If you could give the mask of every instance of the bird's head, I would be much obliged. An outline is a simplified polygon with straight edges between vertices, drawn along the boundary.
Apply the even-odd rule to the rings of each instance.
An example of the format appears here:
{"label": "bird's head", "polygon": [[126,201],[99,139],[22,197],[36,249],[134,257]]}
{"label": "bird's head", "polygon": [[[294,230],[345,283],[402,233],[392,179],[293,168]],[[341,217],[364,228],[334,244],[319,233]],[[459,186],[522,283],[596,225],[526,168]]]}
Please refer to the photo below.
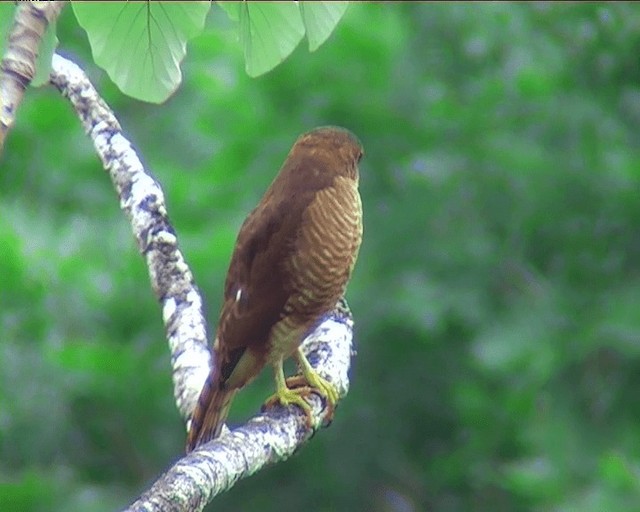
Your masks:
{"label": "bird's head", "polygon": [[362,145],[356,136],[347,129],[333,126],[327,126],[314,129],[302,135],[298,138],[291,151],[291,156],[298,154],[306,155],[312,158],[321,160],[328,164],[325,168],[336,175],[357,179],[358,175],[357,165],[364,153]]}

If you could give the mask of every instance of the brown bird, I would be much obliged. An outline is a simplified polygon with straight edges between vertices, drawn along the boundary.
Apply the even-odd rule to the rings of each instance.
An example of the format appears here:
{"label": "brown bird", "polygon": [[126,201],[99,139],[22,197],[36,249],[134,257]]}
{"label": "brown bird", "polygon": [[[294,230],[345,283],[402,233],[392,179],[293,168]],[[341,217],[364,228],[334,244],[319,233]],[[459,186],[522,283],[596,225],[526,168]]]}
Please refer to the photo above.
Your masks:
{"label": "brown bird", "polygon": [[[272,365],[275,375],[276,393],[267,403],[295,404],[303,408],[310,420],[310,406],[304,397],[314,390],[324,396],[332,410],[339,396],[334,386],[315,372],[299,348],[302,341],[335,306],[344,293],[356,260],[362,236],[362,210],[358,187],[358,163],[363,154],[362,146],[356,137],[346,129],[335,127],[321,127],[304,134],[297,139],[278,174],[255,209],[248,215],[239,232],[226,279],[223,304],[214,345],[214,365],[201,393],[191,420],[187,441],[187,452],[219,435],[235,393],[259,374],[265,365]],[[283,360],[294,355],[308,385],[290,389],[284,377]]]}

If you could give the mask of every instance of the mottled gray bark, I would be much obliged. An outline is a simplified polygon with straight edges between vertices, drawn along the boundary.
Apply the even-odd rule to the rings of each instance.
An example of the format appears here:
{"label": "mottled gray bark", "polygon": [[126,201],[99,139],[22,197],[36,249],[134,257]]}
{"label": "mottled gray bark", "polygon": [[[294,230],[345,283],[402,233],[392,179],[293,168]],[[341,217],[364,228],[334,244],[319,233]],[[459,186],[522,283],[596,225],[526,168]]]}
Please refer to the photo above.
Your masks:
{"label": "mottled gray bark", "polygon": [[15,120],[16,113],[24,95],[25,90],[34,78],[36,69],[36,62],[43,36],[49,24],[56,20],[66,2],[21,2],[17,4],[12,26],[8,34],[0,34],[0,37],[7,37],[7,42],[4,54],[0,63],[0,153],[1,155],[6,137]]}

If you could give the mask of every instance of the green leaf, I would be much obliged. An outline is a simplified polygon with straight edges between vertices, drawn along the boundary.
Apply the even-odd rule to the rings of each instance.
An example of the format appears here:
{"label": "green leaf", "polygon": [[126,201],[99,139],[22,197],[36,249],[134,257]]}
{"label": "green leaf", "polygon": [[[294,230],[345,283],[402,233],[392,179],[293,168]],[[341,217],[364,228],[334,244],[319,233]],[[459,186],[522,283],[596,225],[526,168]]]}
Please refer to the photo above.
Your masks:
{"label": "green leaf", "polygon": [[327,40],[346,11],[348,6],[348,2],[321,2],[305,1],[299,3],[308,41],[310,52],[314,51]]}
{"label": "green leaf", "polygon": [[73,9],[79,23],[87,33],[95,62],[104,69],[123,92],[135,98],[151,102],[159,103],[165,100],[176,90],[182,79],[180,64],[186,53],[186,43],[202,31],[210,6],[210,2],[126,2],[102,3],[98,6],[89,2],[72,2]]}
{"label": "green leaf", "polygon": [[251,76],[256,77],[269,71],[285,60],[293,51],[306,33],[310,51],[315,51],[330,35],[348,7],[348,2],[221,2],[217,2],[233,21],[239,22],[239,33],[245,59],[247,73]]}
{"label": "green leaf", "polygon": [[56,34],[56,21],[50,23],[46,30],[41,43],[36,64],[36,72],[31,84],[33,86],[37,87],[48,83],[51,70],[52,57],[58,44],[58,40]]}
{"label": "green leaf", "polygon": [[227,14],[232,21],[238,22],[240,17],[240,11],[242,4],[241,2],[236,2],[220,1],[216,3],[227,13]]}
{"label": "green leaf", "polygon": [[255,77],[265,73],[272,69],[290,55],[303,37],[305,32],[299,8],[295,2],[277,3],[256,3],[242,2],[240,9],[240,40],[243,48],[246,64],[246,70],[249,75]]}

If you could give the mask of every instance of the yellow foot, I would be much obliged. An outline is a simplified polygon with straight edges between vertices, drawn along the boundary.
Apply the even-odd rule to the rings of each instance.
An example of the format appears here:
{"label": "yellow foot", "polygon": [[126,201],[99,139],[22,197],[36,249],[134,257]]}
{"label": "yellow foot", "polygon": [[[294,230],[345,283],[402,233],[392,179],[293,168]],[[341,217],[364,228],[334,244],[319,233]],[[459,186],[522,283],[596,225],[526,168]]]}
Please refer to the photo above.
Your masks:
{"label": "yellow foot", "polygon": [[339,398],[339,394],[335,386],[317,374],[310,365],[302,353],[298,351],[296,358],[301,368],[303,375],[294,376],[285,381],[281,362],[274,364],[276,387],[276,393],[269,398],[263,405],[263,410],[279,403],[285,406],[293,404],[302,408],[307,417],[307,423],[309,427],[313,426],[311,410],[311,406],[304,398],[315,392],[327,400],[327,410],[326,418],[327,424],[332,421],[336,403]]}
{"label": "yellow foot", "polygon": [[319,394],[326,399],[327,406],[327,410],[325,422],[326,427],[332,422],[339,395],[338,391],[334,385],[319,375],[314,371],[310,372],[305,375],[297,375],[286,379],[287,387],[292,390],[299,391],[303,396],[307,396],[314,392]]}
{"label": "yellow foot", "polygon": [[[339,399],[339,394],[337,388],[331,383],[319,375],[310,364],[300,349],[294,354],[297,361],[303,374],[304,378],[310,386],[316,390],[324,397],[325,397],[332,411]],[[301,378],[299,377],[295,377],[292,379]]]}
{"label": "yellow foot", "polygon": [[265,402],[262,407],[263,410],[270,408],[278,404],[285,406],[292,405],[296,405],[302,408],[306,415],[308,427],[312,427],[311,405],[303,398],[311,393],[311,389],[307,387],[293,389],[289,389],[285,384],[285,388],[278,388],[275,394],[268,398]]}

